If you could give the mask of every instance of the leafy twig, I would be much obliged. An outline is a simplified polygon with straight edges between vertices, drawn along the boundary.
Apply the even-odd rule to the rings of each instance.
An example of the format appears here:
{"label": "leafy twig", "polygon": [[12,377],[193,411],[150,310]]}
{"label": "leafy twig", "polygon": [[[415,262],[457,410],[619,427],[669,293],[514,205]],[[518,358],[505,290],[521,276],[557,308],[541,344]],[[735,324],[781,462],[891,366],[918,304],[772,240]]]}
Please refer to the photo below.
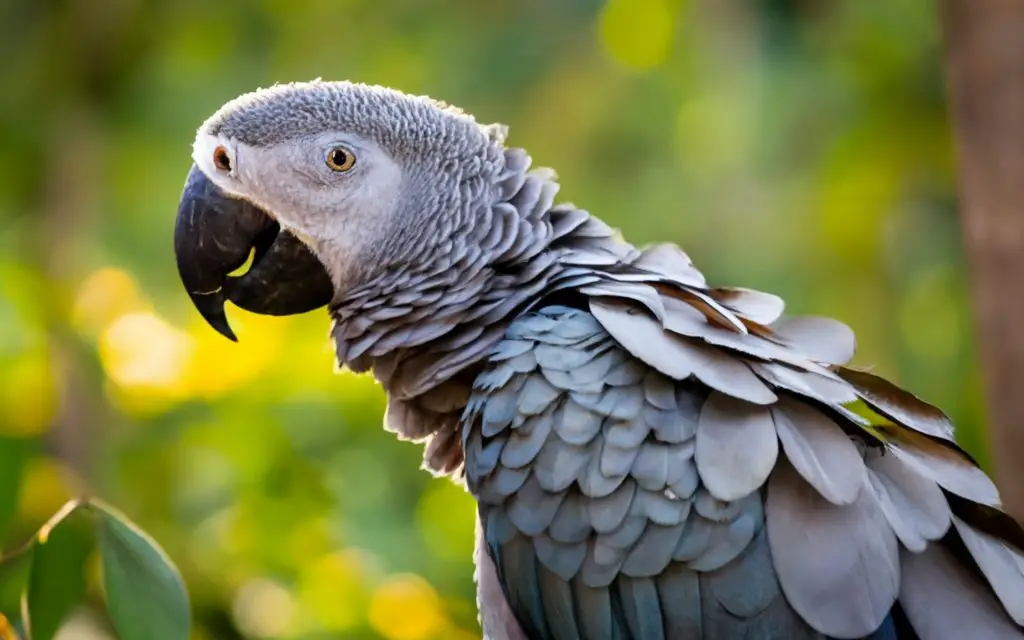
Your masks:
{"label": "leafy twig", "polygon": [[[21,556],[27,552],[37,543],[44,544],[55,527],[75,510],[84,505],[88,504],[88,498],[80,497],[69,500],[52,516],[48,519],[32,537],[21,545],[12,550],[0,555],[0,565]],[[2,635],[4,620],[0,620],[0,640],[8,640],[7,636]]]}

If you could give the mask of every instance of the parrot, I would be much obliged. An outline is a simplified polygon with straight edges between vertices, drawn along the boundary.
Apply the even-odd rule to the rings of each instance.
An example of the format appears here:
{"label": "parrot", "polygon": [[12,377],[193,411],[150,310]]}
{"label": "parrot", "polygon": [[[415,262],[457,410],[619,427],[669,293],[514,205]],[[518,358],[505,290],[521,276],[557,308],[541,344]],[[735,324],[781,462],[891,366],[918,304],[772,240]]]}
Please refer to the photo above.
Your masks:
{"label": "parrot", "polygon": [[191,303],[213,329],[237,342],[225,312],[227,302],[256,314],[283,316],[326,310],[337,368],[373,375],[387,397],[382,426],[396,437],[422,445],[424,470],[462,486],[475,502],[474,575],[478,620],[489,640],[873,639],[1024,639],[1024,528],[1003,509],[994,481],[956,441],[953,422],[942,410],[883,377],[851,365],[857,339],[846,323],[825,316],[789,315],[780,296],[750,288],[709,284],[684,250],[670,241],[637,247],[594,214],[559,198],[556,171],[534,164],[527,150],[510,143],[508,125],[482,122],[452,103],[379,85],[319,79],[258,88],[226,102],[199,126],[175,220],[173,241],[178,275]]}

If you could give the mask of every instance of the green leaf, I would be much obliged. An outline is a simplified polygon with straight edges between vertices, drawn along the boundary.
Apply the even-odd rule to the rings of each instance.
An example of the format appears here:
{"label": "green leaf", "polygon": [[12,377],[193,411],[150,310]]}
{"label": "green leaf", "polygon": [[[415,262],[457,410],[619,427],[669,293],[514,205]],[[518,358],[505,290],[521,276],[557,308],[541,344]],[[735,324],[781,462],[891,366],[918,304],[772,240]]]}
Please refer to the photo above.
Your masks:
{"label": "green leaf", "polygon": [[15,515],[21,488],[24,466],[32,451],[34,442],[26,438],[16,438],[4,436],[0,438],[0,545],[5,542],[12,526],[16,520]]}
{"label": "green leaf", "polygon": [[93,500],[98,517],[99,539],[108,614],[121,640],[188,640],[190,629],[190,607],[187,593],[180,574],[169,558],[152,538],[115,509]]}
{"label": "green leaf", "polygon": [[22,596],[26,591],[30,575],[35,546],[33,541],[27,549],[3,561],[0,565],[0,613],[10,620],[17,620],[21,615],[21,604]]}
{"label": "green leaf", "polygon": [[87,514],[77,507],[73,510],[43,529],[35,545],[26,599],[27,618],[32,640],[50,640],[56,633],[66,618],[84,597],[86,589],[85,564],[95,544],[94,532]]}

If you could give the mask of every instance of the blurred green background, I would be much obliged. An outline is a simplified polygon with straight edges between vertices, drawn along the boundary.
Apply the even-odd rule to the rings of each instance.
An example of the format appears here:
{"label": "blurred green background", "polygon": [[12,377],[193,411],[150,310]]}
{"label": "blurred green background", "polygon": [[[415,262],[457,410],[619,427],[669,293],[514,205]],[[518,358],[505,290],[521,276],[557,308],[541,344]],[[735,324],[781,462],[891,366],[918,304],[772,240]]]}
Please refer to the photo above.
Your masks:
{"label": "blurred green background", "polygon": [[[980,397],[959,233],[937,14],[929,2],[819,2],[792,0],[494,0],[490,1],[242,0],[8,0],[0,5],[0,529],[5,549],[25,539],[69,497],[87,491],[117,505],[158,540],[182,570],[192,595],[197,639],[319,638],[478,639],[472,580],[473,504],[460,488],[418,470],[420,449],[382,432],[383,393],[370,378],[334,373],[325,312],[284,319],[230,313],[241,343],[228,343],[201,322],[178,283],[171,245],[174,216],[196,127],[224,101],[262,85],[318,77],[384,84],[456,103],[484,120],[511,124],[511,144],[528,147],[536,162],[559,170],[564,196],[619,227],[636,243],[671,240],[684,247],[713,283],[755,286],[784,296],[791,312],[833,314],[859,333],[858,365],[869,365],[943,407],[957,421],[965,447],[985,460]],[[99,607],[85,607],[66,625],[64,639],[113,638]],[[93,562],[91,599],[99,603]]]}

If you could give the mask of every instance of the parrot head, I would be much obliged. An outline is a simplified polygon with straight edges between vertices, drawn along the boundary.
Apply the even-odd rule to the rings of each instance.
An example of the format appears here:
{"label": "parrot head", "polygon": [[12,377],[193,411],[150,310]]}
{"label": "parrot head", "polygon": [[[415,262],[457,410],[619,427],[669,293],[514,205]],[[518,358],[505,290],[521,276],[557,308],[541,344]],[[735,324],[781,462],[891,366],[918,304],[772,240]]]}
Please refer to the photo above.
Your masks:
{"label": "parrot head", "polygon": [[[225,104],[200,126],[193,146],[192,161],[178,209],[173,243],[180,277],[197,310],[218,332],[235,341],[224,311],[226,300],[252,312],[273,316],[303,313],[329,304],[333,298],[384,269],[409,266],[442,253],[446,238],[473,213],[493,187],[505,131],[503,125],[480,125],[466,113],[426,97],[412,96],[390,89],[353,83],[315,81],[280,85],[246,94]],[[251,260],[248,270],[234,274]]]}

